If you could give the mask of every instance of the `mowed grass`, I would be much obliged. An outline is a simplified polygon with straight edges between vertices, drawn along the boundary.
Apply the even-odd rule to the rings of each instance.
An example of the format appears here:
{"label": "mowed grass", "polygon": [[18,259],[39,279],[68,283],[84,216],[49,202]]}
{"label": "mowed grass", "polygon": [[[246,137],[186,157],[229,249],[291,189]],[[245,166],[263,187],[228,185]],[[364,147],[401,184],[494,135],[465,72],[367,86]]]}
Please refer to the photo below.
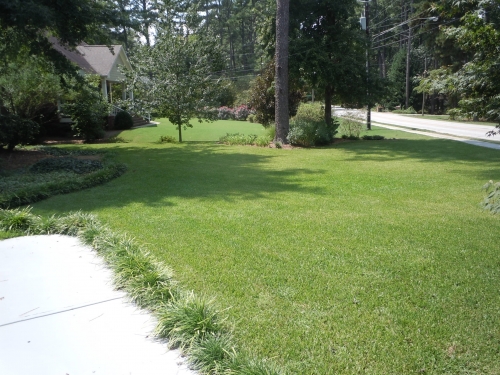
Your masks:
{"label": "mowed grass", "polygon": [[370,133],[398,139],[379,141],[355,141],[324,148],[302,149],[280,149],[218,145],[211,131],[238,132],[232,127],[242,126],[256,134],[261,127],[255,124],[220,122],[201,127],[198,123],[185,133],[186,144],[156,144],[156,139],[174,128],[170,125],[123,132],[121,136],[131,143],[87,146],[112,149],[129,167],[127,174],[104,185],[76,193],[54,197],[34,205],[34,213],[47,215],[77,210],[94,213],[114,230],[127,232],[150,250],[152,257],[171,266],[184,287],[213,298],[234,325],[237,342],[251,352],[276,362],[294,374],[500,374],[500,250],[499,239],[500,219],[480,209],[481,187],[488,179],[500,179],[500,155],[499,151],[405,133],[376,129]]}
{"label": "mowed grass", "polygon": [[[182,133],[183,141],[187,142],[212,141],[218,141],[220,137],[224,136],[228,133],[238,133],[247,135],[251,134],[255,134],[259,136],[265,134],[265,128],[258,124],[254,124],[244,121],[228,121],[204,122],[200,123],[195,120],[191,120],[192,128],[182,129]],[[127,141],[135,143],[146,143],[157,142],[161,136],[171,136],[178,140],[178,131],[175,126],[170,123],[166,118],[154,120],[160,123],[157,127],[140,128],[121,133],[120,137]]]}

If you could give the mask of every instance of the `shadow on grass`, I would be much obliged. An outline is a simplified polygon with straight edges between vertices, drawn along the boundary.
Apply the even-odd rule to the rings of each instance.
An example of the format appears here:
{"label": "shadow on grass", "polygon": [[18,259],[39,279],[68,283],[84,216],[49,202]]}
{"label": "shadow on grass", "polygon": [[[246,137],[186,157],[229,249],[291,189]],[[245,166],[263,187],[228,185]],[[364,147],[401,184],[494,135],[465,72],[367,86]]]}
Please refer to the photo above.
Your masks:
{"label": "shadow on grass", "polygon": [[[476,177],[483,179],[490,179],[500,174],[500,151],[498,150],[475,146],[455,141],[439,139],[412,140],[403,139],[390,139],[381,141],[357,141],[336,145],[335,148],[344,150],[350,157],[344,159],[345,162],[362,160],[379,162],[390,161],[403,161],[411,159],[417,162],[435,163],[438,162],[455,162],[461,165],[464,163],[472,165],[485,165],[486,162],[495,167],[487,170],[476,169]],[[463,169],[461,166],[456,172],[463,173]]]}
{"label": "shadow on grass", "polygon": [[[277,157],[265,152],[255,152],[250,148],[241,149],[203,142],[153,147],[131,147],[125,144],[113,149],[119,161],[127,164],[128,170],[126,174],[100,188],[82,191],[76,200],[70,201],[69,196],[56,198],[62,202],[60,209],[70,210],[125,206],[132,203],[138,203],[150,206],[170,206],[174,204],[169,198],[197,199],[214,201],[231,201],[235,199],[252,200],[272,194],[278,201],[280,192],[292,191],[320,195],[324,193],[321,188],[305,185],[303,181],[309,179],[302,176],[325,173],[319,170],[293,168],[286,163],[286,150],[277,150]],[[282,157],[283,163],[269,167],[271,158]]]}

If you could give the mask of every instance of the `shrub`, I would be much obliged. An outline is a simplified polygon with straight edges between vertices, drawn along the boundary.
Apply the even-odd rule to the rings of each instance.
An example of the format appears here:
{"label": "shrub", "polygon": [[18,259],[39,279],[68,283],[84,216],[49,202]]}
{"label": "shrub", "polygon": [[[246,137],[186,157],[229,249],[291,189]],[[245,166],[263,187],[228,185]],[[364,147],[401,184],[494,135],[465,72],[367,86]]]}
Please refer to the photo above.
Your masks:
{"label": "shrub", "polygon": [[272,139],[273,138],[268,138],[270,137],[266,135],[264,136],[260,136],[256,139],[254,144],[257,146],[261,147],[265,147],[269,146],[269,144]]}
{"label": "shrub", "polygon": [[240,105],[240,106],[236,108],[233,110],[234,118],[237,120],[245,121],[250,114],[250,109],[245,105]]}
{"label": "shrub", "polygon": [[453,109],[449,109],[447,112],[447,113],[449,116],[450,120],[458,120],[462,118],[462,113],[459,108],[455,108]]}
{"label": "shrub", "polygon": [[171,136],[160,136],[159,141],[157,142],[162,143],[176,143],[177,141],[177,139],[175,137]]}
{"label": "shrub", "polygon": [[392,112],[394,113],[401,114],[417,114],[416,110],[411,106],[406,109],[402,110],[404,109],[393,110]]}
{"label": "shrub", "polygon": [[344,136],[341,138],[348,139],[358,139],[362,130],[363,130],[364,126],[362,117],[359,113],[355,112],[347,112],[342,117],[340,121],[339,132]]}
{"label": "shrub", "polygon": [[246,135],[237,133],[231,134],[227,133],[226,136],[220,137],[219,142],[224,144],[231,145],[253,145],[257,139],[257,135]]}
{"label": "shrub", "polygon": [[107,118],[109,111],[109,104],[105,101],[100,92],[98,85],[98,77],[87,76],[86,80],[86,84],[81,86],[77,91],[73,92],[69,102],[64,106],[64,110],[72,119],[74,123],[71,128],[77,136],[81,136],[87,141],[91,141],[103,137]]}
{"label": "shrub", "polygon": [[309,103],[307,104],[301,104],[297,110],[297,114],[290,122],[290,129],[288,137],[289,142],[307,147],[315,145],[322,145],[331,143],[337,131],[338,123],[333,120],[331,124],[327,124],[324,118],[324,111],[322,107],[319,103]]}
{"label": "shrub", "polygon": [[0,114],[0,149],[6,146],[9,151],[12,151],[17,144],[24,145],[34,140],[39,131],[39,125],[33,121],[25,119],[13,114],[8,114],[6,115]]}
{"label": "shrub", "polygon": [[218,119],[223,120],[227,120],[234,119],[234,114],[233,109],[229,108],[230,107],[223,106],[218,109]]}
{"label": "shrub", "polygon": [[[251,85],[249,105],[255,110],[256,117],[255,121],[266,127],[273,123],[275,119],[275,64],[272,60]],[[299,105],[303,97],[303,94],[301,90],[302,84],[296,79],[290,78],[289,83],[288,103],[289,107],[289,116],[295,116]]]}
{"label": "shrub", "polygon": [[49,158],[43,159],[39,161],[30,167],[29,171],[32,173],[48,173],[58,171],[73,172],[79,174],[89,173],[103,168],[103,164],[99,160],[82,159],[78,159],[71,157],[60,157],[56,158]]}
{"label": "shrub", "polygon": [[270,140],[273,140],[275,138],[276,134],[276,128],[274,123],[266,128],[266,134]]}
{"label": "shrub", "polygon": [[254,123],[255,119],[255,115],[251,114],[250,114],[247,119],[250,123]]}
{"label": "shrub", "polygon": [[483,190],[486,192],[486,196],[482,203],[483,208],[495,214],[500,213],[500,182],[495,183],[491,180],[483,186]]}
{"label": "shrub", "polygon": [[121,111],[116,114],[114,121],[114,129],[121,130],[126,130],[132,128],[133,124],[133,120],[131,115],[126,111]]}
{"label": "shrub", "polygon": [[373,136],[367,135],[365,135],[361,138],[364,140],[382,140],[386,138],[384,136],[376,135],[371,135]]}

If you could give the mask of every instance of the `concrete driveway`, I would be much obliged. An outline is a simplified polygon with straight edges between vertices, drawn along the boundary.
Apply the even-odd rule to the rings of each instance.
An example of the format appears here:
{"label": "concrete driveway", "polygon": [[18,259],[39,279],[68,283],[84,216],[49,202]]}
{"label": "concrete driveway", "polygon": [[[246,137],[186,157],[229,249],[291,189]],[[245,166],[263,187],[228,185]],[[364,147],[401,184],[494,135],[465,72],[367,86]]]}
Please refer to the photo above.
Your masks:
{"label": "concrete driveway", "polygon": [[135,374],[140,375],[191,375],[196,373],[189,370],[179,352],[168,350],[165,344],[152,339],[151,332],[155,324],[153,318],[126,301],[123,292],[113,290],[111,282],[112,275],[92,249],[83,245],[77,238],[58,235],[21,237],[0,241],[0,375],[78,375],[82,374],[123,375]]}

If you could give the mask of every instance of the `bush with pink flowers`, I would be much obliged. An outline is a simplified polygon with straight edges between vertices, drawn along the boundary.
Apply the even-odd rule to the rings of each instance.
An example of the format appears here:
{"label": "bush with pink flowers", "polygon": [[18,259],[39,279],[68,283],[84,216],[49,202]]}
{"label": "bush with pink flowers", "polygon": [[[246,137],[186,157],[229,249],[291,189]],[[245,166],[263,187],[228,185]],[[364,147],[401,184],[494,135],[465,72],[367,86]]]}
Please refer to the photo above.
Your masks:
{"label": "bush with pink flowers", "polygon": [[234,109],[233,108],[234,118],[237,120],[246,121],[247,118],[250,114],[251,113],[249,108],[245,105],[240,105],[240,106]]}
{"label": "bush with pink flowers", "polygon": [[218,108],[218,119],[223,120],[230,120],[235,118],[233,109],[226,106],[225,106]]}
{"label": "bush with pink flowers", "polygon": [[223,120],[235,120],[246,121],[247,117],[252,113],[251,109],[245,105],[241,105],[235,108],[232,108],[225,106],[218,108],[218,119]]}

